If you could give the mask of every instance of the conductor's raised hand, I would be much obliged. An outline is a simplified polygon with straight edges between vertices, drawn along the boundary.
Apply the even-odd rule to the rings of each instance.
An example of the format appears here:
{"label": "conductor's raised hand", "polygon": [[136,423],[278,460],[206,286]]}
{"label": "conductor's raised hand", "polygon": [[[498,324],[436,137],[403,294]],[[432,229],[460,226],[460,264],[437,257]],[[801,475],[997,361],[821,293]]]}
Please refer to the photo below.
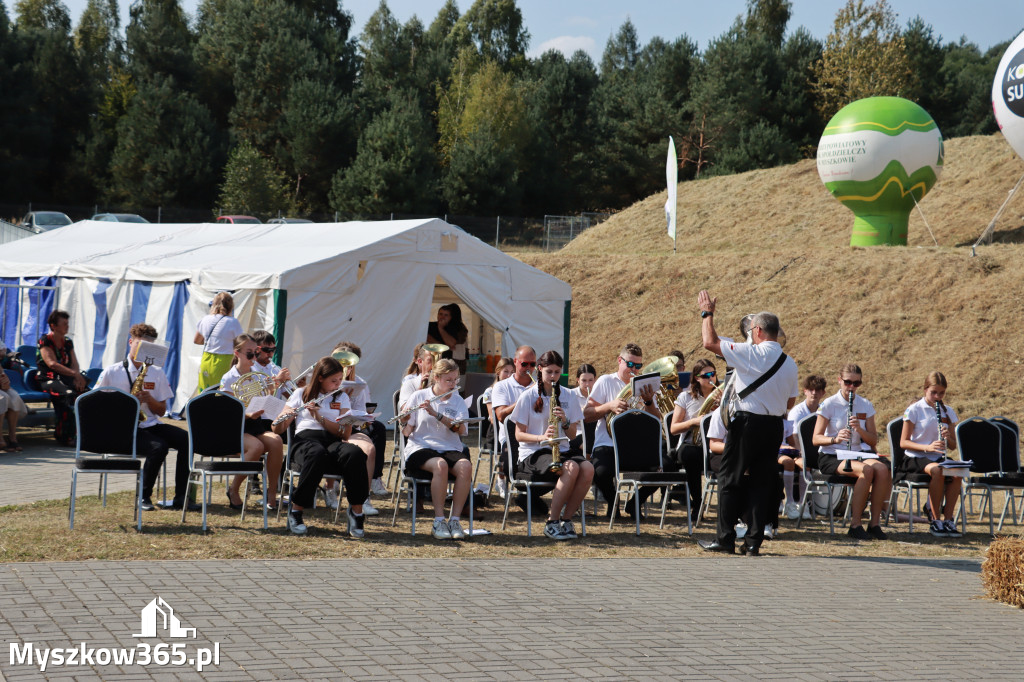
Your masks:
{"label": "conductor's raised hand", "polygon": [[698,294],[698,306],[701,311],[713,313],[717,302],[717,297],[712,298],[707,290],[701,290]]}

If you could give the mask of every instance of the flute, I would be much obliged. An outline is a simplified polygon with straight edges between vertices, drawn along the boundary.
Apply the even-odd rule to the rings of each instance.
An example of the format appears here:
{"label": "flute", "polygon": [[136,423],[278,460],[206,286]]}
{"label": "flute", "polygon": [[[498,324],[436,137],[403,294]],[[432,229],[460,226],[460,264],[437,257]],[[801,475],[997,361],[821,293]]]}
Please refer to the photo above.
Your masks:
{"label": "flute", "polygon": [[304,410],[306,410],[314,405],[319,405],[320,402],[327,398],[331,398],[334,394],[328,394],[319,398],[308,401],[299,406],[293,413],[284,412],[275,419],[272,423],[272,427],[282,423],[291,417],[296,417]]}
{"label": "flute", "polygon": [[[386,424],[391,424],[407,417],[417,410],[422,409],[422,405],[418,406],[412,407],[396,415],[388,420]],[[447,399],[455,390],[455,388],[445,393],[431,398],[428,402],[432,405],[437,402]]]}

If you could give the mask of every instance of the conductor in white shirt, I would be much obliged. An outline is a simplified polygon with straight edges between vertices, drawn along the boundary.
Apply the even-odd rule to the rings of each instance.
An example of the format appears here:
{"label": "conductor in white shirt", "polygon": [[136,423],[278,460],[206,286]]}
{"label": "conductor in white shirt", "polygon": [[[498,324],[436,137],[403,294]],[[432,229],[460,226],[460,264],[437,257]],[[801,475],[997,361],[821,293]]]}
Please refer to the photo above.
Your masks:
{"label": "conductor in white shirt", "polygon": [[[785,356],[778,341],[780,326],[777,316],[766,311],[753,316],[749,342],[739,343],[720,338],[715,330],[713,317],[717,300],[703,289],[697,297],[702,319],[702,337],[704,348],[722,356],[733,369],[737,399],[732,405],[735,409],[728,426],[726,443],[718,476],[719,498],[718,535],[715,541],[699,545],[707,551],[735,553],[735,525],[741,510],[745,508],[743,476],[748,471],[749,477],[746,487],[752,512],[752,522],[740,551],[750,556],[758,555],[766,524],[772,517],[770,506],[777,504],[774,493],[778,477],[778,451],[783,439],[785,416],[799,395],[798,369],[794,359]],[[774,373],[744,397],[739,397],[745,388],[757,382],[774,369]],[[722,410],[731,408],[723,401]]]}

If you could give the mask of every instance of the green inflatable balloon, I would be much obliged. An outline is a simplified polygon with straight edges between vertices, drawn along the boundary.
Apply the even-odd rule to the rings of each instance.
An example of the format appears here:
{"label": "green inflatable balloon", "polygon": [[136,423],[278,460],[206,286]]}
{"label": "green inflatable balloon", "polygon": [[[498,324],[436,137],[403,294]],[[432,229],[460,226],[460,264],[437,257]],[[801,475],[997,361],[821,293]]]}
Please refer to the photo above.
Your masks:
{"label": "green inflatable balloon", "polygon": [[872,97],[856,101],[841,109],[828,123],[818,145],[817,166],[821,180],[836,199],[852,210],[855,216],[850,246],[891,245],[906,245],[909,214],[936,182],[942,169],[944,154],[942,136],[931,116],[916,103],[897,97]]}

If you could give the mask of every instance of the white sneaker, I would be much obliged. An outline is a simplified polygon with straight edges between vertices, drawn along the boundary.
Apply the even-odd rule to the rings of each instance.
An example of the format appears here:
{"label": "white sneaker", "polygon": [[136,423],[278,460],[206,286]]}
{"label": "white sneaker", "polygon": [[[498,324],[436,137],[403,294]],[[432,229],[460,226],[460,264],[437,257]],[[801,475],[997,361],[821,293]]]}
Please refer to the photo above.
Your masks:
{"label": "white sneaker", "polygon": [[302,519],[302,511],[294,510],[289,512],[287,518],[287,527],[293,534],[302,535],[306,534],[307,528]]}
{"label": "white sneaker", "polygon": [[773,540],[779,532],[776,527],[772,525],[767,525],[764,530],[764,538],[767,540]]}
{"label": "white sneaker", "polygon": [[808,506],[805,506],[802,514],[800,519],[807,520],[813,520],[814,517],[811,509],[809,504]]}
{"label": "white sneaker", "polygon": [[448,522],[448,526],[451,538],[458,540],[465,539],[466,535],[461,525],[460,519],[453,519]]}
{"label": "white sneaker", "polygon": [[569,539],[564,533],[561,525],[559,521],[547,521],[545,525],[544,534],[548,537],[555,540],[564,540]]}
{"label": "white sneaker", "polygon": [[735,525],[736,538],[740,539],[744,538],[748,530],[748,526],[742,522],[740,522]]}
{"label": "white sneaker", "polygon": [[375,508],[373,506],[369,497],[363,502],[363,514],[366,516],[375,516],[379,514],[379,511]]}
{"label": "white sneaker", "polygon": [[452,535],[448,523],[442,519],[437,519],[433,522],[432,533],[433,537],[437,539],[451,539]]}
{"label": "white sneaker", "polygon": [[365,512],[363,516],[356,516],[352,511],[350,507],[347,511],[348,529],[350,536],[356,538],[361,538],[365,537],[364,524]]}
{"label": "white sneaker", "polygon": [[785,505],[785,514],[788,519],[793,520],[798,519],[800,515],[800,511],[799,507],[796,503],[790,502]]}
{"label": "white sneaker", "polygon": [[506,499],[508,487],[505,478],[499,477],[497,480],[497,484],[496,486],[498,494],[501,499]]}
{"label": "white sneaker", "polygon": [[325,494],[325,504],[331,509],[337,509],[339,505],[339,498],[338,491],[332,487],[328,487]]}
{"label": "white sneaker", "polygon": [[387,488],[383,483],[381,478],[374,478],[371,482],[370,490],[371,494],[381,496],[386,496],[390,494]]}

